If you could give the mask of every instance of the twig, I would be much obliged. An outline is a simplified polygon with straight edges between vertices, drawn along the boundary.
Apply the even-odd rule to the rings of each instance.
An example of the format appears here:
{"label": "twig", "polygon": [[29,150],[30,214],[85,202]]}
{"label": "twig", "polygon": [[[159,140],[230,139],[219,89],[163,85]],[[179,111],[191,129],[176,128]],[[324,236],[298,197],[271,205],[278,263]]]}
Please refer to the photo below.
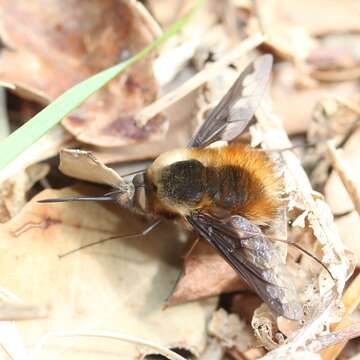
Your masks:
{"label": "twig", "polygon": [[51,338],[58,337],[99,337],[103,338],[114,339],[147,347],[156,351],[156,353],[166,356],[169,360],[186,360],[185,358],[165,347],[144,339],[120,333],[111,332],[107,332],[87,331],[89,332],[57,333],[49,333],[43,336],[37,343],[34,348],[32,356],[33,359],[36,359],[39,351],[41,351],[44,346],[45,342]]}
{"label": "twig", "polygon": [[221,72],[223,68],[227,66],[246,53],[260,45],[265,38],[259,33],[245,40],[238,46],[233,49],[227,54],[223,56],[220,60],[207,67],[203,70],[199,72],[186,82],[174,90],[170,92],[143,109],[135,115],[136,124],[140,127],[145,126],[148,121],[156,115],[194,90],[202,85],[207,81]]}
{"label": "twig", "polygon": [[317,352],[321,350],[335,345],[339,343],[344,343],[352,339],[360,336],[360,323],[356,323],[351,326],[347,327],[341,329],[326,335],[320,337],[312,342],[310,346],[312,351]]}
{"label": "twig", "polygon": [[35,306],[18,303],[4,302],[0,302],[0,321],[24,320],[28,320],[47,317],[47,313],[46,309]]}
{"label": "twig", "polygon": [[0,87],[0,140],[1,140],[7,137],[10,132],[9,124],[6,107],[6,93],[4,88]]}
{"label": "twig", "polygon": [[336,171],[340,178],[347,192],[353,203],[355,208],[360,216],[360,195],[359,186],[356,184],[352,170],[349,163],[347,161],[342,155],[341,150],[336,149],[333,142],[329,141],[327,143],[327,152],[330,160],[333,167]]}
{"label": "twig", "polygon": [[[334,326],[333,325],[332,331],[336,331],[345,328],[351,324],[351,320],[349,316],[360,303],[360,275],[357,276],[352,282],[348,288],[345,292],[343,297],[343,301],[345,308],[345,313],[342,320]],[[321,356],[323,360],[331,360],[336,359],[346,344],[347,340],[345,342],[331,347],[331,348],[321,351]]]}

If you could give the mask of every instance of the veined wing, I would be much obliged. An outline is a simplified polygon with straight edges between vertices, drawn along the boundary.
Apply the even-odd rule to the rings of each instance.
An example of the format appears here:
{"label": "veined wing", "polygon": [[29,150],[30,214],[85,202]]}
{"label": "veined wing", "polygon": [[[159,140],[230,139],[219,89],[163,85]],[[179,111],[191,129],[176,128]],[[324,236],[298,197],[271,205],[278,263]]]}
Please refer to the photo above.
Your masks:
{"label": "veined wing", "polygon": [[267,305],[276,313],[292,320],[299,320],[303,318],[303,309],[295,288],[278,251],[268,239],[263,234],[258,226],[253,224],[242,216],[232,216],[226,219],[219,219],[209,214],[200,211],[187,216],[187,220],[199,234],[211,244],[258,294]]}
{"label": "veined wing", "polygon": [[273,60],[272,55],[268,54],[257,58],[245,68],[236,81],[220,102],[211,112],[206,120],[200,127],[189,143],[187,147],[204,147],[218,140],[230,141],[240,135],[252,118],[262,99],[269,81]]}

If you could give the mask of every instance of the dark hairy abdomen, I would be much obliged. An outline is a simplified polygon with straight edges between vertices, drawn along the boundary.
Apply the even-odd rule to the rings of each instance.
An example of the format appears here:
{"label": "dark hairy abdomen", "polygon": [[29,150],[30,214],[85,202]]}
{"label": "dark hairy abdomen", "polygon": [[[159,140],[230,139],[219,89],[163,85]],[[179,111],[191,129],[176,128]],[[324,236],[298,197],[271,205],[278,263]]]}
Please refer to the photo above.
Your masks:
{"label": "dark hairy abdomen", "polygon": [[240,213],[242,208],[246,208],[247,204],[253,201],[256,201],[257,197],[262,190],[262,185],[244,169],[229,165],[213,168],[211,167],[207,168],[207,189],[209,197],[212,199],[216,206],[224,209],[231,210],[236,213],[240,211]]}
{"label": "dark hairy abdomen", "polygon": [[[149,183],[147,187],[147,194],[150,206],[154,210],[163,214],[170,210],[174,206],[180,205],[184,207],[188,207],[189,211],[195,209],[206,208],[211,212],[211,207],[215,207],[225,209],[234,214],[241,214],[245,216],[250,204],[257,201],[258,197],[264,195],[263,186],[254,176],[244,169],[238,166],[228,165],[216,167],[206,167],[198,160],[193,159],[189,160],[176,162],[162,169],[158,188],[152,187]],[[166,211],[162,211],[161,203],[167,204]]]}

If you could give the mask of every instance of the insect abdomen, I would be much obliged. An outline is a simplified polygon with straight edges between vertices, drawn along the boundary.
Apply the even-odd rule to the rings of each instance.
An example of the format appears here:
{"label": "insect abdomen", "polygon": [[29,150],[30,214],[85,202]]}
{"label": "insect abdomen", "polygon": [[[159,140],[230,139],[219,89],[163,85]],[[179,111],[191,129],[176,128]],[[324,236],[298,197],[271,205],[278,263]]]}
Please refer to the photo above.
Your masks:
{"label": "insect abdomen", "polygon": [[[284,185],[282,177],[273,161],[269,158],[267,154],[261,151],[252,149],[246,146],[238,144],[233,144],[221,148],[195,149],[191,150],[193,156],[203,163],[207,169],[207,187],[211,202],[210,206],[215,206],[223,208],[229,211],[233,214],[238,214],[258,224],[270,223],[278,214],[279,209],[284,205],[281,198],[284,190]],[[209,202],[203,204],[203,207],[209,207]]]}
{"label": "insect abdomen", "polygon": [[[258,224],[263,224],[271,222],[281,206],[281,193],[283,189],[283,183],[277,172],[273,163],[265,153],[240,145],[232,145],[217,149],[192,149],[167,153],[159,157],[147,173],[145,184],[149,207],[149,211],[167,216],[186,215],[197,209],[203,209],[209,212],[218,208],[223,209],[232,214],[238,214]],[[172,163],[171,159],[180,159]]]}

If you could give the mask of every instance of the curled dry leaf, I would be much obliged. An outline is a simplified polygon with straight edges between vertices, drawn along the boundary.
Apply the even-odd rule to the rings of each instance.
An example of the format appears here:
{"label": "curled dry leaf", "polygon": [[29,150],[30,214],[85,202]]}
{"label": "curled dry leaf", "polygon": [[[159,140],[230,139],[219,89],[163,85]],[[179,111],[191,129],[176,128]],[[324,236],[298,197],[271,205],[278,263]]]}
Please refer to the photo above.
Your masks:
{"label": "curled dry leaf", "polygon": [[172,305],[198,299],[217,295],[225,292],[229,292],[242,289],[248,289],[248,285],[243,281],[230,265],[226,263],[220,255],[208,244],[202,240],[198,240],[185,258],[184,265],[184,272],[171,296],[168,301],[168,305]]}
{"label": "curled dry leaf", "polygon": [[[347,139],[352,136],[351,134],[357,126],[358,116],[359,112],[357,108],[360,104],[359,100],[355,97],[348,99],[336,97],[332,96],[318,101],[312,111],[312,117],[307,132],[307,139],[312,143],[321,142],[311,151],[306,152],[302,160],[309,172],[312,183],[315,188],[320,189],[327,194],[325,189],[326,185],[329,181],[329,175],[331,164],[328,158],[325,155],[327,150],[326,145],[322,143],[325,140],[333,139],[337,144],[341,144]],[[337,211],[331,202],[337,202],[337,197],[330,197],[326,196],[334,214],[338,214],[338,209]],[[344,200],[344,194],[340,194],[340,198]],[[343,188],[338,190],[343,193]]]}
{"label": "curled dry leaf", "polygon": [[60,153],[60,161],[59,170],[66,175],[72,177],[86,181],[108,185],[114,188],[119,188],[124,181],[118,173],[112,169],[106,166],[100,161],[90,152],[82,150],[63,149]]}
{"label": "curled dry leaf", "polygon": [[[331,323],[338,321],[341,316],[341,308],[339,304],[346,280],[353,270],[354,265],[352,256],[344,247],[337,232],[329,206],[319,197],[315,198],[309,181],[296,156],[290,152],[282,153],[285,166],[286,181],[292,185],[287,187],[294,190],[290,195],[289,206],[306,210],[306,224],[313,232],[320,253],[319,258],[329,269],[335,279],[335,283],[324,269],[313,272],[305,266],[294,267],[293,270],[304,274],[304,287],[300,295],[308,299],[304,308],[306,317],[305,322],[297,331],[293,332],[287,323],[275,323],[275,318],[262,307],[260,312],[255,312],[253,320],[253,326],[258,329],[257,334],[264,345],[270,348],[282,342],[285,338],[276,339],[275,334],[280,325],[291,336],[285,340],[287,345],[279,346],[279,354],[285,354],[285,350],[290,348],[294,351],[305,345],[306,341],[318,335],[324,328],[328,328]],[[286,148],[291,144],[279,120],[268,101],[263,102],[257,114],[259,130],[263,132],[263,137],[266,147],[273,148]]]}
{"label": "curled dry leaf", "polygon": [[[147,227],[145,222],[124,210],[95,203],[40,204],[35,201],[44,198],[76,195],[78,191],[68,189],[59,191],[47,190],[34,199],[13,219],[0,227],[1,241],[0,261],[1,267],[0,283],[26,302],[50,307],[48,318],[41,320],[22,322],[16,325],[26,344],[30,348],[45,332],[81,330],[106,330],[146,338],[165,346],[183,348],[197,355],[204,349],[206,340],[205,324],[215,305],[214,300],[198,301],[163,310],[164,302],[171,290],[178,275],[180,259],[184,244],[177,240],[178,233],[175,227],[165,224],[145,238],[116,240],[78,252],[74,255],[59,259],[58,255],[81,245],[117,234],[133,233]],[[115,354],[117,359],[133,359],[139,352],[133,345],[84,339],[61,339],[51,343],[42,353],[44,359],[55,358],[61,352],[62,356],[71,359],[91,357],[96,352]],[[82,192],[95,194],[96,190],[92,188],[81,188]],[[191,318],[191,322],[183,321]]]}
{"label": "curled dry leaf", "polygon": [[37,181],[41,180],[48,174],[49,170],[48,164],[34,164],[27,168],[26,171],[21,171],[11,178],[2,183],[0,187],[0,223],[3,223],[9,220],[17,214],[18,214],[27,201],[26,197],[27,193]]}
{"label": "curled dry leaf", "polygon": [[[136,1],[127,0],[121,1],[116,0],[88,2],[79,2],[75,0],[55,1],[45,4],[39,0],[30,0],[24,8],[22,1],[0,0],[1,38],[5,45],[0,62],[0,80],[12,83],[36,93],[43,92],[50,101],[62,94],[65,90],[95,73],[130,57],[146,46],[159,32],[157,25],[141,4]],[[63,125],[80,141],[102,147],[114,147],[158,137],[164,129],[163,119],[159,117],[152,119],[142,130],[136,127],[133,120],[133,113],[156,98],[158,87],[152,69],[152,56],[143,60],[112,81],[90,98],[79,108],[63,121]]]}
{"label": "curled dry leaf", "polygon": [[308,139],[311,141],[322,140],[327,140],[331,138],[339,139],[339,143],[352,132],[357,123],[360,112],[360,97],[352,97],[348,99],[340,95],[334,96],[334,93],[333,96],[327,97],[318,101],[313,109],[312,120],[307,132]]}

